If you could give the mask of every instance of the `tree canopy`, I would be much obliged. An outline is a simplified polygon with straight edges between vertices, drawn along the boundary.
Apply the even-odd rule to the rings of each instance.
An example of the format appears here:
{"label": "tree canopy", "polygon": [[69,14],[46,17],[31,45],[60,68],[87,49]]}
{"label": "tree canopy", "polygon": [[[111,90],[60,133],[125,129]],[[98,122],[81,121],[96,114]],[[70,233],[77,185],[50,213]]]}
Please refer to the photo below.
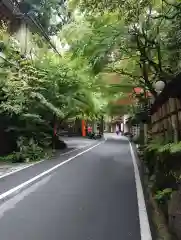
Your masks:
{"label": "tree canopy", "polygon": [[[180,59],[179,61],[180,48],[179,44],[180,38],[179,33],[181,4],[173,0],[171,4],[165,0],[161,1],[136,1],[132,0],[124,1],[83,1],[70,1],[69,5],[78,8],[83,11],[82,24],[86,21],[87,30],[81,39],[77,39],[73,44],[73,48],[76,49],[76,54],[81,55],[89,59],[89,62],[92,66],[95,74],[108,69],[118,73],[125,79],[137,82],[138,85],[145,85],[155,96],[156,94],[152,86],[156,80],[161,79],[168,81],[172,79],[174,75],[180,71]],[[73,31],[78,31],[75,27]]]}
{"label": "tree canopy", "polygon": [[[117,104],[122,99],[131,98],[134,87],[140,87],[156,96],[153,84],[156,80],[171,81],[180,71],[180,24],[181,4],[175,1],[159,0],[135,1],[137,0],[119,1],[71,0],[66,2],[55,0],[38,1],[32,0],[23,0],[21,4],[22,11],[36,17],[49,35],[55,34],[62,46],[68,45],[68,49],[60,56],[50,50],[39,36],[37,42],[43,42],[43,48],[37,48],[36,56],[31,59],[27,56],[23,59],[13,37],[8,36],[7,32],[2,28],[0,34],[0,39],[3,43],[1,47],[6,56],[5,60],[1,62],[0,76],[1,92],[0,114],[2,118],[8,118],[3,130],[16,132],[17,138],[28,134],[34,141],[41,142],[45,134],[49,135],[48,130],[52,131],[53,125],[57,119],[61,122],[69,118],[87,118],[92,119],[97,118],[106,113],[110,115],[128,111],[130,107]],[[53,23],[53,18],[58,16],[59,20]],[[112,82],[115,74],[116,82]]]}
{"label": "tree canopy", "polygon": [[1,87],[0,94],[1,98],[0,107],[1,132],[9,134],[10,137],[14,136],[17,141],[23,137],[27,141],[32,140],[39,146],[43,146],[48,142],[44,139],[49,139],[49,144],[51,144],[51,138],[56,121],[61,124],[68,119],[92,119],[100,116],[101,108],[100,95],[98,90],[100,86],[95,77],[92,73],[90,68],[82,58],[71,59],[69,53],[61,57],[48,48],[40,49],[36,52],[36,56],[32,59],[21,55],[16,40],[8,34],[5,26],[0,32],[1,49],[5,55],[1,55],[0,70],[0,83]]}
{"label": "tree canopy", "polygon": [[112,1],[70,0],[68,3],[69,9],[79,12],[77,17],[63,28],[63,36],[71,47],[72,54],[72,58],[80,57],[85,59],[91,67],[93,74],[102,78],[102,73],[117,73],[121,79],[118,84],[109,84],[109,99],[122,96],[124,98],[126,94],[131,93],[134,87],[139,87],[151,93],[155,98],[157,94],[154,88],[154,83],[159,80],[167,82],[172,80],[180,71],[180,18],[181,4],[176,1],[159,0],[137,1],[133,0],[123,1]]}

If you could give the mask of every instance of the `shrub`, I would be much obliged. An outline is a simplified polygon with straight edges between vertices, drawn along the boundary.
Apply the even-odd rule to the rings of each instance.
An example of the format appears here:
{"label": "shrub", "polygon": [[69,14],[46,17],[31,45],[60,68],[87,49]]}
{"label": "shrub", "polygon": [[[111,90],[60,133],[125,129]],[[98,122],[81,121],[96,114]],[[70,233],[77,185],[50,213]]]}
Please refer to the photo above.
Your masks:
{"label": "shrub", "polygon": [[161,191],[157,191],[154,197],[156,201],[160,204],[164,204],[164,203],[168,202],[168,199],[169,201],[172,193],[172,189],[171,188],[167,188]]}
{"label": "shrub", "polygon": [[29,139],[24,137],[20,137],[17,142],[18,148],[19,148],[19,152],[16,153],[16,157],[17,161],[23,162],[26,161],[26,162],[40,160],[44,155],[44,153],[43,148],[42,148],[37,144],[33,138]]}

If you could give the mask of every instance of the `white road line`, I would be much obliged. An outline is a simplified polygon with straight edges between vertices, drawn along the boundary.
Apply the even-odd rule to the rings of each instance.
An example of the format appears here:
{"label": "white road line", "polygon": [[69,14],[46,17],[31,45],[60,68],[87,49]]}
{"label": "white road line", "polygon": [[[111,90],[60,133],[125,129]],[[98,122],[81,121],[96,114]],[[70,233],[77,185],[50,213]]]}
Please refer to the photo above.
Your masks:
{"label": "white road line", "polygon": [[15,208],[16,204],[23,200],[26,197],[30,194],[37,190],[40,187],[48,183],[52,177],[52,175],[50,175],[45,177],[28,188],[24,190],[21,194],[17,194],[17,195],[4,202],[0,205],[0,221],[2,217],[3,218],[6,212],[14,208]]}
{"label": "white road line", "polygon": [[5,177],[13,174],[20,171],[30,167],[34,165],[38,164],[46,160],[44,160],[43,158],[43,160],[30,164],[21,168],[10,172],[2,175],[1,174],[0,179],[1,179]]}
{"label": "white road line", "polygon": [[21,184],[5,192],[0,195],[0,200],[2,200],[14,193],[34,182],[39,179],[43,177],[44,176],[45,176],[53,171],[66,163],[70,162],[71,161],[77,157],[80,156],[85,153],[89,151],[103,143],[105,143],[103,142],[105,141],[101,142],[83,151],[72,157],[49,169],[34,177],[25,182],[24,182]]}
{"label": "white road line", "polygon": [[[0,179],[1,179],[7,176],[11,175],[20,171],[28,168],[35,165],[40,163],[46,160],[47,159],[43,159],[43,160],[33,163],[29,164],[28,165],[16,170],[10,172],[2,175],[1,174]],[[73,152],[81,149],[85,147],[81,147],[82,148],[77,148],[61,154],[58,156],[63,156]],[[88,146],[84,146],[86,147]]]}
{"label": "white road line", "polygon": [[142,185],[141,182],[140,176],[138,168],[134,151],[132,146],[130,142],[129,141],[131,155],[132,157],[134,168],[135,178],[137,194],[138,206],[139,216],[140,226],[141,240],[152,240],[151,232],[149,223],[148,218],[148,216],[145,202]]}
{"label": "white road line", "polygon": [[61,154],[58,156],[63,156],[75,151],[79,150],[77,148],[72,150],[71,150],[67,152]]}

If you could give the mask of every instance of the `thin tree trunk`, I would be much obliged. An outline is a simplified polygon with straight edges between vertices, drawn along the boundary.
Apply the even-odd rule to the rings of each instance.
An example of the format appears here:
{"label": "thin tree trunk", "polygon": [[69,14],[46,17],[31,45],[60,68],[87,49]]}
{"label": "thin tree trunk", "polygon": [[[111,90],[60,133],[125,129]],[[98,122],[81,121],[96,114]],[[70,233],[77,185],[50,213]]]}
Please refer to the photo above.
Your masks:
{"label": "thin tree trunk", "polygon": [[104,117],[102,115],[101,118],[100,129],[100,133],[103,134],[104,132]]}

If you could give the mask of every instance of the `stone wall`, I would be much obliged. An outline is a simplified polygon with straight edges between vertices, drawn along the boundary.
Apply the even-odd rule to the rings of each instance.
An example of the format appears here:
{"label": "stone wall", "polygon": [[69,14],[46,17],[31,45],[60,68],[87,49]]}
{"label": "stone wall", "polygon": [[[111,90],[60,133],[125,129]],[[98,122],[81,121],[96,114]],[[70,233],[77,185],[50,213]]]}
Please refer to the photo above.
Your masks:
{"label": "stone wall", "polygon": [[181,188],[180,190],[173,192],[172,195],[171,200],[169,202],[168,206],[169,224],[169,228],[172,233],[179,239],[181,239]]}

